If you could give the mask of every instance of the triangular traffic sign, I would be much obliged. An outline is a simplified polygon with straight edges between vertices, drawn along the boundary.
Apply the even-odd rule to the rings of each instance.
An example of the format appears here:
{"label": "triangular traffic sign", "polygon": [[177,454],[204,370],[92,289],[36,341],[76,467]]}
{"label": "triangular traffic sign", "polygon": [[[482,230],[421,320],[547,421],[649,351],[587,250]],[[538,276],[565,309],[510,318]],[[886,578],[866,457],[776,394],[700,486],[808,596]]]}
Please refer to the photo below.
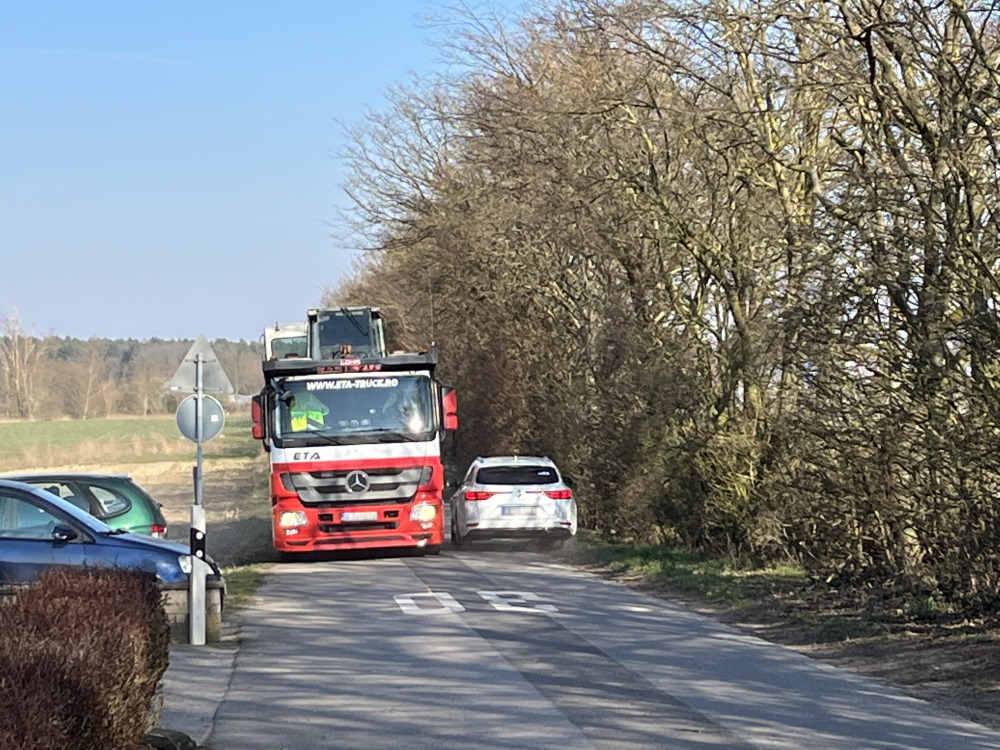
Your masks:
{"label": "triangular traffic sign", "polygon": [[218,360],[210,344],[204,335],[200,334],[193,343],[181,364],[167,386],[169,390],[186,391],[195,392],[197,388],[197,377],[196,362],[199,354],[201,356],[202,391],[206,393],[216,393],[233,394],[234,390],[232,384]]}

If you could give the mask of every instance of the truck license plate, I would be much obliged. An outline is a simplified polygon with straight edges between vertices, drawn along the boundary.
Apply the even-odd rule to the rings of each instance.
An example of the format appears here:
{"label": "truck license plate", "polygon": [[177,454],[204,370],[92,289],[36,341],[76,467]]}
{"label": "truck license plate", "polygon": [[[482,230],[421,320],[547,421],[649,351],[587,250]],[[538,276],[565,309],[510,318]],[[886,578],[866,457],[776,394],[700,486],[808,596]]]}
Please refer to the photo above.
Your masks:
{"label": "truck license plate", "polygon": [[348,511],[341,514],[341,522],[357,522],[374,521],[378,520],[378,511],[366,511],[352,512]]}
{"label": "truck license plate", "polygon": [[502,515],[507,516],[536,516],[536,508],[533,506],[503,506],[502,511]]}

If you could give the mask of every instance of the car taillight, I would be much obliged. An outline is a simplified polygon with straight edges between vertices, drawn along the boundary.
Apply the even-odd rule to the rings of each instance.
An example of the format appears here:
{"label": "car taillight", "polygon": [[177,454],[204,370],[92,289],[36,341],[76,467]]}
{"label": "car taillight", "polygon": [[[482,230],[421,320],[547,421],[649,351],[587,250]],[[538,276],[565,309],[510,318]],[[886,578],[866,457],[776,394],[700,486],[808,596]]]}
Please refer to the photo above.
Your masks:
{"label": "car taillight", "polygon": [[165,538],[166,534],[166,525],[161,525],[155,524],[151,526],[151,536],[158,538]]}
{"label": "car taillight", "polygon": [[558,500],[568,500],[572,499],[572,492],[568,489],[556,490],[546,491],[544,494],[550,498]]}
{"label": "car taillight", "polygon": [[466,501],[474,501],[485,500],[491,497],[494,493],[489,492],[475,491],[467,491],[464,496]]}

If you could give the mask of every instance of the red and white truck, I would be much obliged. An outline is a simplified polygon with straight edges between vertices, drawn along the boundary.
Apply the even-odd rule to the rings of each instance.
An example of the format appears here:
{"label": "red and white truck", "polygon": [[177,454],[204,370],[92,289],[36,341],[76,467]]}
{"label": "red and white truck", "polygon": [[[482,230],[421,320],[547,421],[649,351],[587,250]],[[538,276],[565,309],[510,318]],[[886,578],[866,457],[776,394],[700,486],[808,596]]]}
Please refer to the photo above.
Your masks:
{"label": "red and white truck", "polygon": [[269,453],[273,540],[275,548],[284,555],[324,551],[371,548],[418,548],[429,554],[439,553],[444,535],[442,441],[447,431],[457,429],[456,393],[436,380],[437,353],[433,351],[372,356],[330,353],[322,359],[304,358],[271,359],[263,361],[264,389],[252,400],[253,434]]}

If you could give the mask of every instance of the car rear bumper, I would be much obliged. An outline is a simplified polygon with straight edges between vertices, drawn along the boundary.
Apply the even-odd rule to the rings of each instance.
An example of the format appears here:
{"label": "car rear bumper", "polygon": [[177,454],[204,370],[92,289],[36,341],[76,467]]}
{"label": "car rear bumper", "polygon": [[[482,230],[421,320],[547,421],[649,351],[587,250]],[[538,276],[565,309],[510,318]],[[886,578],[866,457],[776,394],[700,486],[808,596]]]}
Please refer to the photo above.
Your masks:
{"label": "car rear bumper", "polygon": [[551,524],[527,526],[521,524],[514,526],[494,522],[466,528],[463,537],[467,539],[535,539],[541,538],[560,539],[570,539],[575,533],[568,524],[564,526]]}

